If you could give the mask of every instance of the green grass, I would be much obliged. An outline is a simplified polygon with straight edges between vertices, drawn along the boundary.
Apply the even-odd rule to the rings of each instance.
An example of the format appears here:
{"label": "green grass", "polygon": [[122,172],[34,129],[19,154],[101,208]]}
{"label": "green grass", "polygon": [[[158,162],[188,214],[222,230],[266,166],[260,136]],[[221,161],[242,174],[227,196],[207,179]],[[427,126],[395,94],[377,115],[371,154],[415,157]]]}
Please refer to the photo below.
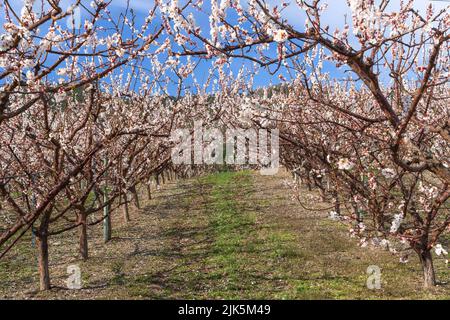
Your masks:
{"label": "green grass", "polygon": [[[263,177],[249,171],[237,172],[225,171],[188,181],[181,181],[154,193],[154,198],[146,203],[144,209],[132,216],[132,221],[127,225],[113,224],[115,240],[105,245],[101,235],[101,226],[90,231],[91,258],[85,262],[77,260],[76,233],[61,235],[62,238],[54,239],[50,248],[52,264],[51,274],[56,284],[64,285],[67,264],[78,263],[82,270],[83,282],[87,290],[76,291],[60,290],[28,295],[35,298],[170,299],[387,299],[446,299],[450,297],[448,283],[428,292],[421,289],[420,267],[415,256],[408,265],[399,264],[398,258],[385,251],[358,247],[356,240],[349,238],[346,228],[316,212],[309,212],[290,200],[288,191],[282,188],[282,177]],[[6,259],[0,261],[0,297],[8,290],[9,298],[12,293],[34,292],[37,286],[37,273],[36,254],[29,237],[25,237]],[[378,265],[382,270],[382,289],[373,291],[366,288],[368,265]],[[440,261],[435,261],[438,280],[450,282],[450,270]],[[321,205],[308,197],[315,194],[305,192],[305,200],[313,207]]]}
{"label": "green grass", "polygon": [[[32,243],[31,234],[27,233],[18,244],[14,246],[8,254],[11,259],[0,259],[0,288],[13,285],[16,282],[20,283],[21,282],[28,283],[37,281],[37,253]],[[1,289],[0,291],[0,297],[1,295]]]}
{"label": "green grass", "polygon": [[[198,201],[199,197],[203,198],[203,208],[201,216],[191,216],[189,223],[196,225],[203,225],[207,231],[197,235],[197,240],[203,240],[208,239],[207,245],[190,247],[189,257],[195,256],[200,259],[193,261],[185,258],[182,268],[169,278],[168,283],[175,283],[181,290],[174,294],[175,298],[255,299],[272,299],[282,297],[282,292],[290,290],[289,277],[290,263],[297,263],[306,256],[297,246],[298,235],[289,230],[284,230],[272,223],[262,224],[257,221],[261,213],[248,204],[253,201],[248,197],[254,192],[253,177],[250,171],[242,172],[224,172],[207,176],[199,180],[201,193],[194,194],[189,200],[191,204]],[[267,200],[262,199],[261,203],[270,204]],[[261,206],[260,202],[252,205]]]}
{"label": "green grass", "polygon": [[239,291],[246,289],[246,283],[242,281],[242,271],[245,271],[247,261],[245,252],[248,248],[247,244],[252,241],[255,231],[255,217],[251,214],[241,209],[236,201],[236,197],[244,190],[250,187],[251,184],[249,172],[234,173],[224,172],[219,174],[208,176],[204,181],[212,186],[210,193],[209,218],[209,224],[213,230],[213,235],[214,239],[211,245],[211,253],[207,259],[208,268],[213,268],[212,275],[213,279],[225,279],[227,280],[214,288],[214,293],[217,297],[224,298],[239,298]]}

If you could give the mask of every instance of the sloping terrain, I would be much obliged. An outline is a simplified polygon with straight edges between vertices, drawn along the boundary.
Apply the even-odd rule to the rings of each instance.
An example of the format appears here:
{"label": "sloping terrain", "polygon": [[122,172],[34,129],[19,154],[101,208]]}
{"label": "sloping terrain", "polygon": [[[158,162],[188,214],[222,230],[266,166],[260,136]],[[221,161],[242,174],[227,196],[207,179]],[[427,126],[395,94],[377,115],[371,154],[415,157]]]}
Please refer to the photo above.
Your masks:
{"label": "sloping terrain", "polygon": [[[154,194],[153,199],[145,201],[143,209],[132,211],[132,221],[127,224],[121,222],[120,215],[113,220],[113,241],[103,244],[100,225],[90,230],[90,259],[85,262],[78,259],[76,231],[52,238],[50,248],[51,270],[53,289],[48,292],[38,293],[37,264],[30,238],[24,240],[0,264],[0,298],[63,299],[209,299],[363,299],[450,298],[450,287],[445,283],[429,292],[421,290],[420,267],[414,257],[408,264],[400,264],[397,257],[379,249],[357,247],[357,241],[349,238],[345,229],[337,223],[328,219],[326,211],[307,210],[291,199],[289,189],[284,182],[289,177],[285,174],[274,176],[261,176],[256,173],[246,171],[237,173],[225,172],[185,181],[170,182]],[[76,264],[82,271],[83,290],[70,290],[66,289],[67,267]],[[372,265],[380,266],[382,273],[381,290],[368,290],[366,269]],[[319,195],[305,190],[302,201],[314,209],[327,208],[329,204],[321,203]],[[442,282],[450,281],[450,270],[442,261],[436,261],[437,277]]]}

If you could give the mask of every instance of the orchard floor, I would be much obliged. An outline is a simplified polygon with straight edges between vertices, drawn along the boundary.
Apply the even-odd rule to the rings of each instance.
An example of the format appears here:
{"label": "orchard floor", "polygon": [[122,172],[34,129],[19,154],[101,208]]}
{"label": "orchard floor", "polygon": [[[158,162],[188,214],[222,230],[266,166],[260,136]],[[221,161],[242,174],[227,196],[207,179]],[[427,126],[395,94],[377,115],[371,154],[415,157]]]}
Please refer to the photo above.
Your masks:
{"label": "orchard floor", "polygon": [[[119,214],[114,220],[113,240],[103,245],[100,225],[90,230],[90,258],[87,262],[79,261],[77,253],[77,231],[53,238],[50,245],[51,272],[53,289],[47,292],[37,292],[37,260],[30,238],[26,239],[0,262],[0,298],[7,299],[235,299],[450,299],[450,269],[441,261],[436,261],[437,276],[442,284],[431,291],[422,291],[421,286],[420,268],[415,257],[407,264],[400,264],[397,257],[379,249],[360,248],[341,225],[328,219],[326,211],[314,211],[305,209],[290,198],[289,187],[285,186],[286,174],[274,176],[261,176],[256,172],[221,173],[187,181],[170,182],[153,194],[153,199],[144,202],[141,210],[132,211],[132,221],[127,224],[121,223]],[[67,266],[79,265],[82,274],[83,286],[81,290],[66,290]],[[368,290],[366,269],[372,265],[381,267],[381,290]],[[327,208],[329,204],[321,203],[318,193],[303,191],[303,202],[313,208]]]}

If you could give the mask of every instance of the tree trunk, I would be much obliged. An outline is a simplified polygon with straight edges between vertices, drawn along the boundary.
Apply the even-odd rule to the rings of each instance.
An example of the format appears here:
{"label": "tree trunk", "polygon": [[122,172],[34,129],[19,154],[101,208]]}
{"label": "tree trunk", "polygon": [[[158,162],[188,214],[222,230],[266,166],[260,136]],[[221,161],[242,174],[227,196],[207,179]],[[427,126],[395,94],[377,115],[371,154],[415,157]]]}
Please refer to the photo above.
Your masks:
{"label": "tree trunk", "polygon": [[38,261],[39,269],[39,273],[40,291],[50,290],[50,285],[49,262],[48,239],[47,233],[43,234],[39,234],[37,240],[38,244],[39,256]]}
{"label": "tree trunk", "polygon": [[420,261],[422,265],[424,280],[424,287],[426,288],[430,288],[435,286],[436,284],[435,274],[434,269],[431,251],[429,250],[422,250],[419,254]]}
{"label": "tree trunk", "polygon": [[334,198],[334,202],[335,212],[340,215],[341,213],[341,205],[338,192],[337,191],[336,189],[333,193]]}
{"label": "tree trunk", "polygon": [[83,260],[87,260],[88,258],[88,246],[87,225],[87,216],[83,211],[80,215],[80,221],[81,223],[80,228],[79,245],[79,249],[80,255]]}
{"label": "tree trunk", "polygon": [[148,200],[151,200],[152,199],[151,188],[150,182],[147,186],[147,194]]}
{"label": "tree trunk", "polygon": [[362,215],[356,202],[354,200],[352,195],[352,197],[351,203],[353,214],[354,218],[355,217],[357,225],[357,230],[359,227],[359,225],[362,221],[363,223],[362,216]]}
{"label": "tree trunk", "polygon": [[159,175],[156,175],[156,184],[158,190],[160,187],[160,182]]}
{"label": "tree trunk", "polygon": [[112,236],[111,217],[110,206],[108,205],[107,204],[104,208],[103,216],[104,216],[103,228],[103,232],[104,242],[106,243],[111,240]]}
{"label": "tree trunk", "polygon": [[129,222],[130,220],[129,214],[128,199],[128,198],[126,191],[123,195],[124,201],[123,210],[123,214],[125,222]]}
{"label": "tree trunk", "polygon": [[132,192],[133,200],[134,204],[137,209],[140,209],[140,204],[139,197],[136,186],[133,186],[130,190],[131,194]]}
{"label": "tree trunk", "polygon": [[48,229],[51,211],[47,211],[42,215],[39,227],[36,234],[37,238],[38,256],[38,264],[39,274],[40,290],[42,291],[49,290],[51,286],[50,283],[49,260],[48,237]]}
{"label": "tree trunk", "polygon": [[308,191],[312,191],[312,186],[311,179],[309,175],[309,173],[307,173],[306,178],[306,182],[308,190]]}

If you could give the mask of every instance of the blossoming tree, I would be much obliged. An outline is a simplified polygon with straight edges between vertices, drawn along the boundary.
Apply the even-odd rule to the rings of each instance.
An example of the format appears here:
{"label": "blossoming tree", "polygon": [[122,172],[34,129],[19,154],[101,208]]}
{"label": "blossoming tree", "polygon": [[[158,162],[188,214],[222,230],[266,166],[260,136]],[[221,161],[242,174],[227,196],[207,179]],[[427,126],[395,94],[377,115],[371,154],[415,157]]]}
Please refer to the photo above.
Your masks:
{"label": "blossoming tree", "polygon": [[[173,53],[180,56],[197,56],[216,59],[216,64],[225,65],[232,59],[246,59],[274,74],[278,72],[282,81],[289,77],[294,81],[291,90],[298,93],[288,101],[292,107],[277,113],[277,118],[289,134],[281,135],[290,145],[286,153],[294,146],[298,151],[294,158],[296,164],[307,164],[308,177],[312,170],[328,175],[336,199],[342,198],[353,206],[359,225],[359,232],[368,232],[368,228],[362,225],[362,219],[373,221],[371,229],[375,237],[394,235],[410,245],[419,256],[424,270],[424,283],[427,288],[435,284],[431,250],[450,223],[446,204],[450,195],[450,173],[448,161],[449,133],[448,102],[450,15],[448,10],[435,11],[430,5],[425,13],[414,10],[414,1],[402,1],[396,9],[392,1],[375,1],[347,0],[352,19],[345,20],[340,28],[330,26],[322,17],[327,8],[325,0],[298,0],[294,5],[283,1],[271,7],[269,1],[253,0],[245,2],[226,0],[218,2],[212,0],[210,10],[199,1],[194,6],[200,14],[209,14],[210,33],[206,34],[195,23],[193,15],[183,16],[175,1],[166,6],[166,20],[173,22],[175,48]],[[292,24],[283,14],[288,6],[291,10],[296,5],[298,16],[306,18],[303,29]],[[332,64],[339,69],[335,74],[349,75],[332,77],[323,64]],[[195,40],[187,43],[180,41],[185,34]],[[298,101],[298,96],[308,96],[307,102]],[[315,175],[316,185],[322,186]]]}

